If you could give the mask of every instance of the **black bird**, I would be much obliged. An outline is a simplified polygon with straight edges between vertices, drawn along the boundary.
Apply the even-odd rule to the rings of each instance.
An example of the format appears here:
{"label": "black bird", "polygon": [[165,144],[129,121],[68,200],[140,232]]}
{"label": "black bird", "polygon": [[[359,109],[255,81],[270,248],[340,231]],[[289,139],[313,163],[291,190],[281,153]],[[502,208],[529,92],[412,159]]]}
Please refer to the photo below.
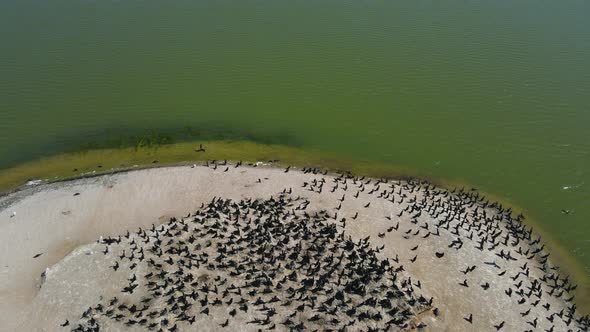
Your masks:
{"label": "black bird", "polygon": [[490,286],[488,282],[485,282],[487,283],[481,285],[481,287],[485,290],[489,289]]}
{"label": "black bird", "polygon": [[435,252],[436,257],[438,258],[442,258],[444,256],[444,252],[438,253],[440,252]]}
{"label": "black bird", "polygon": [[219,325],[222,327],[227,327],[229,324],[229,319],[226,319],[227,320],[223,323]]}
{"label": "black bird", "polygon": [[316,315],[308,319],[308,320],[314,322],[312,321],[317,321],[321,319],[321,316],[317,314]]}
{"label": "black bird", "polygon": [[433,310],[433,314],[436,316],[440,315],[439,314],[439,309],[438,308],[434,308]]}
{"label": "black bird", "polygon": [[202,144],[199,144],[199,148],[194,151],[199,152],[205,152],[205,149],[204,149]]}
{"label": "black bird", "polygon": [[69,325],[69,320],[65,319],[67,320],[62,324],[60,324],[61,327],[65,327]]}
{"label": "black bird", "polygon": [[468,317],[467,317],[462,318],[471,324],[472,324],[472,315],[471,313]]}
{"label": "black bird", "polygon": [[35,255],[34,254],[33,258],[37,258],[41,256],[43,253],[39,253]]}
{"label": "black bird", "polygon": [[465,287],[469,287],[467,283],[467,279],[466,279],[462,282],[458,284]]}
{"label": "black bird", "polygon": [[464,270],[460,270],[460,272],[463,272],[461,273],[466,274],[473,271],[473,269],[474,271],[476,267],[475,265],[470,267],[469,266],[463,271]]}
{"label": "black bird", "polygon": [[507,290],[505,290],[506,296],[507,294],[510,298],[511,297],[512,291],[512,289],[510,288]]}
{"label": "black bird", "polygon": [[498,265],[497,264],[494,260],[493,262],[484,262],[484,264],[492,266],[498,268],[496,269],[500,269],[500,266]]}
{"label": "black bird", "polygon": [[137,286],[138,286],[137,284],[134,284],[127,286],[123,288],[122,292],[125,293],[127,293],[132,294]]}
{"label": "black bird", "polygon": [[526,322],[534,328],[538,327],[537,326],[537,324],[538,318],[536,318],[532,321],[528,321]]}
{"label": "black bird", "polygon": [[495,329],[498,331],[502,329],[504,327],[505,321],[502,321],[500,324],[496,325],[494,325]]}

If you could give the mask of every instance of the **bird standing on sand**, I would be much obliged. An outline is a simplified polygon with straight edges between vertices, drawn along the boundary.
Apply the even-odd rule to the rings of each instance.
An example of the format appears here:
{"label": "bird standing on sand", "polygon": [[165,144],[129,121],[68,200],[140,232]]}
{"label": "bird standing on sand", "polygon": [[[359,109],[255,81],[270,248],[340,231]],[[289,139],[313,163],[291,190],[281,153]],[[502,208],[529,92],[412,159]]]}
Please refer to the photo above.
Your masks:
{"label": "bird standing on sand", "polygon": [[472,313],[471,315],[470,313],[468,317],[464,317],[463,319],[470,323],[472,323],[473,318]]}
{"label": "bird standing on sand", "polygon": [[494,325],[495,329],[498,331],[502,329],[504,327],[505,321],[502,321],[500,324],[496,325]]}
{"label": "bird standing on sand", "polygon": [[[559,277],[548,269],[557,269],[546,263],[540,239],[532,239],[531,232],[509,215],[510,211],[494,205],[469,192],[447,192],[413,181],[402,185],[399,180],[390,190],[381,190],[386,180],[376,182],[342,174],[329,186],[329,177],[307,180],[300,189],[320,193],[325,183],[328,191],[337,192],[330,202],[339,200],[333,219],[331,210],[306,210],[312,199],[293,198],[291,186],[264,201],[262,198],[235,201],[214,197],[210,203],[201,203],[201,208],[181,219],[175,218],[157,227],[99,241],[107,246],[103,252],[115,261],[109,267],[128,277],[127,284],[121,284],[121,292],[145,296],[141,303],[125,293],[119,305],[113,300],[88,309],[79,322],[71,322],[74,331],[98,331],[99,322],[111,319],[146,329],[174,331],[202,319],[215,319],[217,328],[228,328],[229,320],[239,318],[236,324],[243,324],[240,314],[250,316],[246,323],[267,330],[278,329],[374,330],[406,329],[420,310],[433,308],[433,301],[413,292],[423,288],[420,280],[406,279],[397,274],[405,271],[397,254],[389,260],[376,257],[386,247],[375,247],[369,236],[355,242],[338,223],[338,213],[346,215],[341,220],[342,225],[351,213],[344,202],[348,184],[356,199],[361,191],[369,198],[366,202],[356,202],[365,207],[382,208],[378,199],[388,200],[395,193],[399,209],[385,217],[390,223],[365,235],[376,235],[378,239],[407,223],[413,227],[390,236],[401,236],[410,243],[407,247],[414,256],[408,260],[420,269],[422,262],[416,262],[419,253],[426,264],[433,261],[452,263],[455,252],[477,244],[477,249],[488,253],[455,274],[464,277],[475,275],[470,286],[467,279],[458,284],[475,292],[504,293],[523,306],[527,299],[540,298],[531,303],[534,308],[542,299],[550,301],[543,293],[559,298],[574,299],[568,279]],[[574,318],[574,307],[567,312],[555,300],[542,306],[545,318],[552,324],[555,316],[568,325],[588,321],[588,318]],[[475,315],[477,321],[499,331],[505,327],[510,331],[519,322],[492,322],[486,313],[464,313],[456,318],[464,320],[463,326],[472,326]],[[521,323],[544,329],[545,320],[529,307],[520,307]],[[497,278],[512,273],[513,262],[518,254],[519,265],[524,264],[509,284],[496,284]],[[443,240],[452,234],[452,242],[445,248],[436,246],[437,250],[421,253],[431,246],[417,242]],[[355,227],[362,227],[371,213],[354,213]],[[536,279],[535,268],[525,263],[539,257],[543,278]],[[212,161],[210,166],[231,168],[227,161]],[[493,275],[488,281],[478,280],[479,271]],[[492,208],[497,208],[498,217],[486,216]],[[562,330],[562,321],[555,318],[556,330]],[[315,169],[303,169],[303,173],[322,173]],[[196,268],[213,274],[193,274]],[[431,309],[434,316],[440,316],[437,308]],[[284,172],[295,171],[295,168],[285,167]],[[488,257],[500,257],[498,263]],[[458,285],[454,278],[448,284]],[[418,329],[427,325],[419,322]],[[405,213],[409,218],[399,219]]]}

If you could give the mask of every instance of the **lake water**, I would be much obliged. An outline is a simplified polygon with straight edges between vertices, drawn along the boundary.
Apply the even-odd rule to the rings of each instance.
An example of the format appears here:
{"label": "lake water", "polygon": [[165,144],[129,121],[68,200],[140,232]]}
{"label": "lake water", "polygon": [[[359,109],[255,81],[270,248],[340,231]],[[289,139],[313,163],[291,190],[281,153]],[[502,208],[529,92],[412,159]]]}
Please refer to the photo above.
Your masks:
{"label": "lake water", "polygon": [[521,205],[590,272],[590,30],[588,1],[419,1],[273,0],[79,1],[3,0],[0,6],[0,167],[94,142],[149,129],[173,131],[188,127],[214,135],[254,137],[261,140],[323,150],[353,158],[383,161],[436,177],[462,180]]}

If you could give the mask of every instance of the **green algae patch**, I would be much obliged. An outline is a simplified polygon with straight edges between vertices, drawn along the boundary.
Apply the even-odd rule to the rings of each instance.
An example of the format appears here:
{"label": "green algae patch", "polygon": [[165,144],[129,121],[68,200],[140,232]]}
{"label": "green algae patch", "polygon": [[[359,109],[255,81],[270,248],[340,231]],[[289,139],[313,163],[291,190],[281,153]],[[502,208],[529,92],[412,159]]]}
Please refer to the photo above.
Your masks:
{"label": "green algae patch", "polygon": [[[207,160],[230,160],[248,162],[272,162],[283,165],[295,165],[303,167],[320,167],[331,170],[346,170],[355,174],[385,177],[408,175],[411,170],[395,169],[390,166],[369,161],[358,161],[346,160],[324,152],[305,150],[279,145],[271,145],[261,144],[245,141],[197,141],[153,146],[141,146],[121,148],[89,150],[62,154],[28,162],[11,168],[0,170],[0,192],[6,192],[14,190],[28,181],[33,180],[57,181],[150,167],[186,165]],[[200,145],[204,147],[204,152],[198,151]]]}

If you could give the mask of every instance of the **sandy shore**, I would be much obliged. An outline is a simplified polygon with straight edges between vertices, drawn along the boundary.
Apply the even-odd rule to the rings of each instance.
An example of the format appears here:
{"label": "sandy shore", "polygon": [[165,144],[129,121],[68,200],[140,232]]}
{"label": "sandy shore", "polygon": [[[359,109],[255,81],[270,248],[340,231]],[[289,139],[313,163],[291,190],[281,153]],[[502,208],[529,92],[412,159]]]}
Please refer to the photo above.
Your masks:
{"label": "sandy shore", "polygon": [[[356,242],[366,238],[370,248],[379,248],[375,254],[379,260],[388,261],[398,272],[398,280],[412,279],[408,288],[433,303],[422,307],[412,307],[407,329],[421,325],[426,331],[521,331],[529,329],[563,331],[587,328],[586,321],[577,314],[569,291],[574,287],[553,268],[536,236],[521,226],[520,218],[470,193],[455,193],[424,183],[401,181],[381,181],[289,169],[222,165],[215,167],[209,166],[157,168],[34,187],[0,198],[0,328],[4,331],[64,331],[89,322],[81,318],[82,312],[115,296],[132,302],[140,299],[120,294],[134,273],[140,285],[147,283],[145,265],[141,263],[114,271],[111,267],[124,249],[128,253],[140,248],[132,240],[140,227],[145,230],[154,226],[175,227],[170,218],[186,218],[194,223],[195,213],[216,197],[235,201],[276,198],[283,193],[295,207],[306,201],[305,212],[314,213],[324,210],[328,216],[326,221],[336,224],[339,231]],[[194,312],[200,330],[256,330],[261,327],[249,322],[248,312],[227,321],[222,307],[208,315]],[[127,324],[96,312],[96,320],[107,330],[146,330],[146,326]],[[122,235],[131,230],[129,239],[112,246],[107,254],[102,253],[107,246],[96,240]],[[289,330],[282,323],[288,313],[277,309],[275,327],[280,330]],[[190,324],[180,320],[176,326],[181,330],[192,330]],[[284,218],[302,217],[295,211]],[[372,327],[383,328],[383,323],[375,323]],[[59,327],[67,319],[70,326]],[[138,293],[147,296],[146,289]],[[162,303],[153,307],[163,309]],[[469,273],[465,269],[475,266]]]}

